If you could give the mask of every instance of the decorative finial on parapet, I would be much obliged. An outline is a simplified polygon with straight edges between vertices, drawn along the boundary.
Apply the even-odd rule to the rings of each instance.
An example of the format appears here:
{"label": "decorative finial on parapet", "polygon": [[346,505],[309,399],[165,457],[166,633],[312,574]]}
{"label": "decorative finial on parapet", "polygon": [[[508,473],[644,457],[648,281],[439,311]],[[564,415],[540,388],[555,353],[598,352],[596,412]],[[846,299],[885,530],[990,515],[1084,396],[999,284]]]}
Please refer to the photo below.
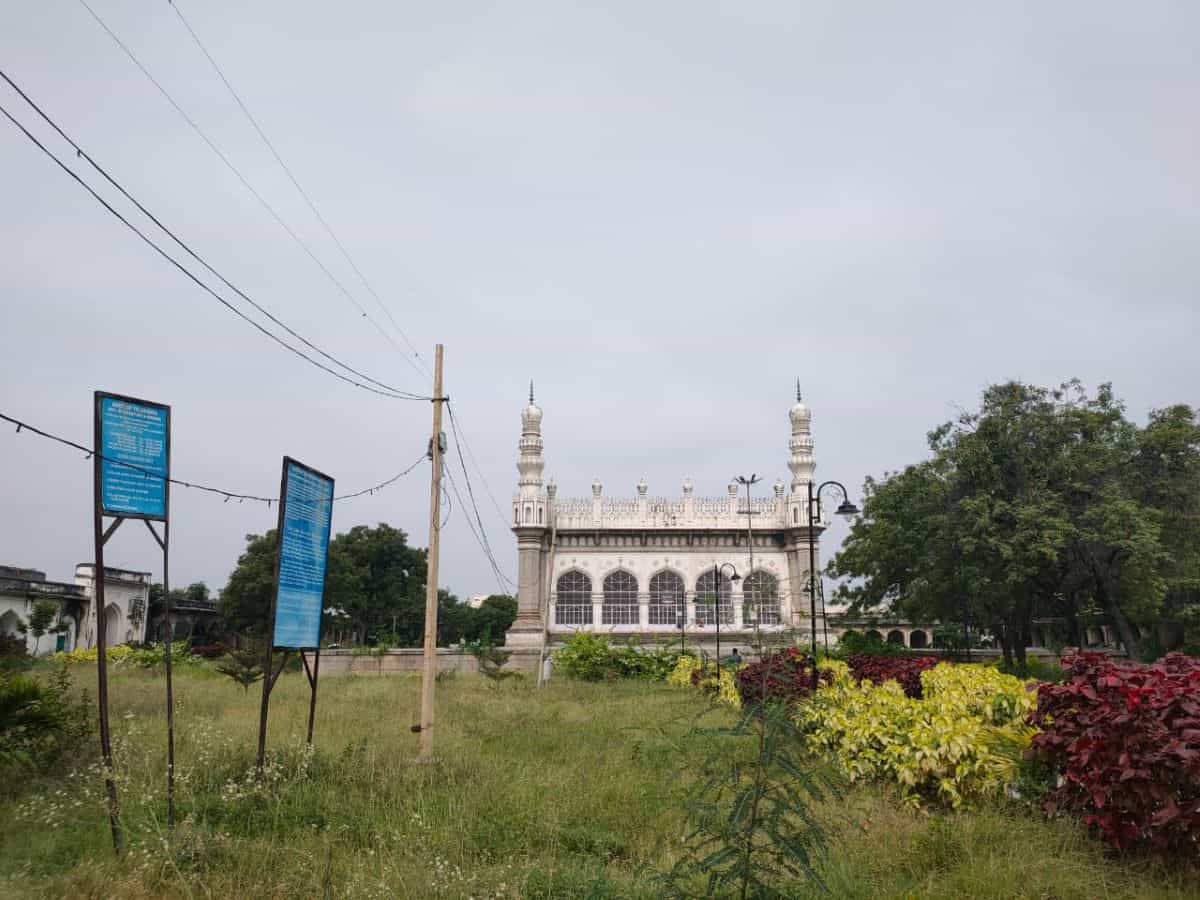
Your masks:
{"label": "decorative finial on parapet", "polygon": [[691,477],[689,477],[684,480],[682,488],[685,497],[689,497],[693,494],[694,486]]}
{"label": "decorative finial on parapet", "polygon": [[593,496],[598,499],[601,495],[602,489],[602,485],[598,477],[593,481],[592,488]]}
{"label": "decorative finial on parapet", "polygon": [[785,486],[782,479],[777,479],[774,485],[774,493],[777,498],[783,498]]}
{"label": "decorative finial on parapet", "polygon": [[[530,380],[529,397],[529,401],[531,404],[534,403],[534,384],[532,379]],[[798,400],[799,398],[799,387],[797,387],[798,393]]]}
{"label": "decorative finial on parapet", "polygon": [[551,477],[546,485],[547,497],[552,500],[556,497],[557,491],[557,484],[553,477]]}
{"label": "decorative finial on parapet", "polygon": [[640,497],[645,497],[648,490],[648,485],[644,477],[637,483],[637,492]]}

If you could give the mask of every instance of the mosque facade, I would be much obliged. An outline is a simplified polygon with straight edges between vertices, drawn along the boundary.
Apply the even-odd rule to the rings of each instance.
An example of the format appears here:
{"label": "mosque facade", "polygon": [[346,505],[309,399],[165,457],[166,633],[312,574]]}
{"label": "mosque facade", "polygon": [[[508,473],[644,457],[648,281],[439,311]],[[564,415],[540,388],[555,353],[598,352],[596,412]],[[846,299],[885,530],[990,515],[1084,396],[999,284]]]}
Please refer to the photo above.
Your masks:
{"label": "mosque facade", "polygon": [[815,617],[818,635],[826,633],[825,612],[819,589],[815,605],[809,589],[810,544],[816,549],[819,569],[819,541],[829,521],[821,513],[809,522],[807,492],[815,470],[810,410],[798,394],[788,413],[790,428],[787,463],[792,480],[754,486],[761,496],[747,496],[748,490],[733,481],[717,496],[698,495],[690,478],[682,479],[680,493],[673,496],[653,495],[643,478],[628,496],[609,496],[597,477],[587,497],[560,497],[554,479],[544,480],[543,410],[534,402],[531,386],[529,403],[521,413],[517,489],[512,502],[512,526],[518,550],[518,615],[505,640],[515,650],[541,650],[580,630],[647,642],[686,641],[709,645],[719,636],[722,645],[748,641],[754,631],[780,634],[795,631],[808,635]]}

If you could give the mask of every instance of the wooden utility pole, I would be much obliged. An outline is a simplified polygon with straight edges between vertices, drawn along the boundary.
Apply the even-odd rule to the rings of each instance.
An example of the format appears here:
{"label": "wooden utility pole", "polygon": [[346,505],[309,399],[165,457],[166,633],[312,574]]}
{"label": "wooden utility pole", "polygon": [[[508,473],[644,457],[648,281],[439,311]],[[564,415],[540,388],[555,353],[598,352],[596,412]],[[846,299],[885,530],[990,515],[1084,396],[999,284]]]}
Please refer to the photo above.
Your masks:
{"label": "wooden utility pole", "polygon": [[443,346],[437,343],[435,355],[432,438],[430,444],[430,455],[432,462],[429,535],[428,547],[423,669],[420,728],[420,758],[428,758],[432,752],[433,740],[435,687],[437,667],[438,570],[440,530],[440,505],[442,470],[442,421],[443,399],[442,378]]}

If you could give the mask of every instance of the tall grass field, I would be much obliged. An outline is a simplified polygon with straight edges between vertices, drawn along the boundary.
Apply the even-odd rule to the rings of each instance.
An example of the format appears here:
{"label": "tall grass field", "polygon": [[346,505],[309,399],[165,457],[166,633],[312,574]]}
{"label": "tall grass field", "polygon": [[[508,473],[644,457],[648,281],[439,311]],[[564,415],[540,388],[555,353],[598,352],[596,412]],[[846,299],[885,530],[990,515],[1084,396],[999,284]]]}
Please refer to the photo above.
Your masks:
{"label": "tall grass field", "polygon": [[[272,697],[265,785],[256,786],[253,769],[261,687],[245,691],[223,676],[195,668],[177,674],[177,826],[172,836],[166,829],[164,684],[161,673],[113,668],[110,684],[114,747],[126,851],[113,854],[96,747],[48,777],[5,783],[0,801],[0,897],[141,898],[632,898],[661,896],[652,876],[670,867],[681,850],[686,790],[718,737],[688,733],[707,703],[698,692],[639,682],[588,684],[556,679],[540,691],[521,678],[497,685],[463,675],[438,684],[434,762],[415,762],[420,681],[413,678],[326,677],[320,684],[313,752],[304,749],[309,685],[302,674],[283,674]],[[941,815],[907,811],[884,787],[860,787],[817,809],[831,845],[817,865],[830,893],[806,883],[780,886],[784,896],[858,898],[1180,898],[1200,895],[1186,877],[1145,862],[1114,861],[1071,820],[1047,821],[1026,806]],[[71,674],[94,698],[95,668],[80,664]]]}

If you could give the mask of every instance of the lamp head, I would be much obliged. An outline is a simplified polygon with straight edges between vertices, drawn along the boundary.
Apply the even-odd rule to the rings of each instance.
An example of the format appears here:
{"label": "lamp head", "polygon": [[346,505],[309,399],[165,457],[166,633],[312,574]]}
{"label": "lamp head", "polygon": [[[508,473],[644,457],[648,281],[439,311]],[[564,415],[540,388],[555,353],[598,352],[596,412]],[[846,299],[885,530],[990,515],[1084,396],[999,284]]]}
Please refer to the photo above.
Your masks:
{"label": "lamp head", "polygon": [[858,515],[860,511],[858,507],[847,499],[845,498],[834,513],[847,521]]}

